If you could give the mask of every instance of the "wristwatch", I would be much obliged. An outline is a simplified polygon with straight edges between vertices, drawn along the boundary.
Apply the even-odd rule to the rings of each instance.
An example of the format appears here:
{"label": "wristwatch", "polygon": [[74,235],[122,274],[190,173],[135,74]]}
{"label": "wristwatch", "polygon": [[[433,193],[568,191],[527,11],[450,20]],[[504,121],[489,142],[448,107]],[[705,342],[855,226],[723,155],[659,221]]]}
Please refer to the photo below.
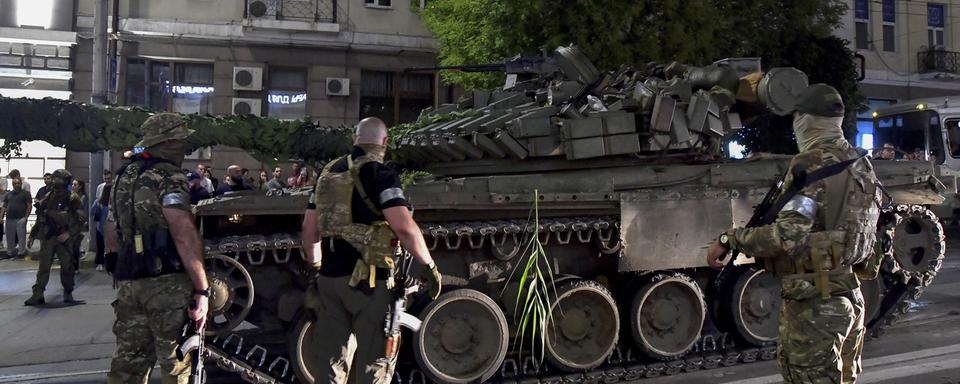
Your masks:
{"label": "wristwatch", "polygon": [[199,295],[207,297],[211,296],[210,295],[210,289],[208,286],[208,288],[200,290],[194,289],[193,292],[194,295]]}
{"label": "wristwatch", "polygon": [[728,249],[731,247],[729,241],[729,237],[726,232],[719,234],[718,240],[719,244],[724,247]]}

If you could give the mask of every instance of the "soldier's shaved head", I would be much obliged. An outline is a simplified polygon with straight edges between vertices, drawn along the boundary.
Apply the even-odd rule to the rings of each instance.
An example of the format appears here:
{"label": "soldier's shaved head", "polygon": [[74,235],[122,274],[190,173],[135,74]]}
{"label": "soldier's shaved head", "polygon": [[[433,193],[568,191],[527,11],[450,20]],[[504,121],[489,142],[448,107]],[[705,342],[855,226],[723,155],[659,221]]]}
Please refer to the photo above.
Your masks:
{"label": "soldier's shaved head", "polygon": [[387,128],[384,122],[378,118],[374,117],[369,117],[361,120],[356,126],[354,137],[354,144],[364,144],[385,145],[387,138]]}

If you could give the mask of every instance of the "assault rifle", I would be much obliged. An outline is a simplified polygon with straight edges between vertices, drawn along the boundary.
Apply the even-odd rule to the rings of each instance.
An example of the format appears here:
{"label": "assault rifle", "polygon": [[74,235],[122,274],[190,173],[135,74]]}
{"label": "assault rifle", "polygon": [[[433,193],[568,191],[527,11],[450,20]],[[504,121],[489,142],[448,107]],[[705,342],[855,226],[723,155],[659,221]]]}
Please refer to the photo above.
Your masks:
{"label": "assault rifle", "polygon": [[398,274],[397,279],[400,283],[400,287],[395,287],[393,291],[393,297],[389,308],[387,312],[384,331],[386,336],[385,351],[385,356],[389,359],[395,358],[399,350],[401,334],[401,328],[406,327],[415,332],[419,330],[421,322],[418,318],[406,312],[408,297],[413,294],[418,293],[422,285],[410,278],[409,271],[413,263],[413,259],[407,252],[403,252],[398,263]]}
{"label": "assault rifle", "polygon": [[[204,327],[198,327],[196,321],[188,320],[183,328],[182,335],[182,339],[179,346],[176,351],[178,359],[182,360],[195,351],[191,363],[191,372],[189,380],[189,384],[202,384],[204,378],[205,372],[204,364],[203,360],[205,356],[204,343]],[[192,308],[197,304],[194,302],[191,306]]]}

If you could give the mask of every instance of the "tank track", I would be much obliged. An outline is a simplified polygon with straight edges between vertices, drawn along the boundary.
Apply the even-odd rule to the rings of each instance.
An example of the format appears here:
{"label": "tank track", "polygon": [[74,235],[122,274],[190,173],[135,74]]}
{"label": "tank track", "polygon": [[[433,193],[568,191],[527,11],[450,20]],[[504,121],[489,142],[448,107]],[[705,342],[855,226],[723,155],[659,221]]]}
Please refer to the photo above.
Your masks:
{"label": "tank track", "polygon": [[[776,344],[760,347],[737,345],[733,335],[725,332],[708,333],[705,327],[705,333],[690,352],[675,360],[659,361],[640,356],[634,347],[620,343],[602,366],[587,373],[559,373],[546,367],[539,367],[537,362],[529,356],[521,360],[509,355],[503,362],[497,380],[501,382],[558,384],[563,383],[614,383],[683,373],[776,359]],[[616,234],[620,223],[613,217],[571,217],[541,220],[539,228],[528,226],[524,220],[504,220],[436,223],[422,223],[421,229],[431,250],[435,250],[442,243],[449,251],[467,247],[480,250],[488,241],[495,249],[512,239],[516,245],[522,244],[524,234],[537,233],[545,244],[555,242],[562,245],[575,241],[586,243],[597,240],[601,251],[607,254],[617,253],[621,246]],[[261,344],[245,347],[246,336],[252,338],[258,333],[247,330],[207,339],[205,356],[223,370],[234,373],[247,382],[262,384],[299,383],[284,347],[280,352]],[[869,325],[869,334],[876,338],[910,308],[909,300],[919,298],[924,287],[929,284],[939,267],[939,263],[926,273],[912,274],[897,269],[894,259],[888,257],[880,276],[886,284],[883,305],[877,319]],[[284,264],[291,262],[291,251],[302,246],[296,235],[279,234],[271,236],[237,236],[205,241],[205,249],[209,252],[234,252],[236,258],[254,265],[263,264],[265,255],[272,255],[273,263]],[[394,376],[394,383],[426,384],[430,380],[413,364],[401,362]],[[881,220],[882,240],[889,244],[896,226],[905,212],[918,209],[907,206],[885,210],[887,221]],[[512,249],[501,249],[503,259],[513,258],[516,251]],[[942,228],[937,222],[941,242],[933,246],[943,254]],[[925,209],[924,216],[934,215]]]}

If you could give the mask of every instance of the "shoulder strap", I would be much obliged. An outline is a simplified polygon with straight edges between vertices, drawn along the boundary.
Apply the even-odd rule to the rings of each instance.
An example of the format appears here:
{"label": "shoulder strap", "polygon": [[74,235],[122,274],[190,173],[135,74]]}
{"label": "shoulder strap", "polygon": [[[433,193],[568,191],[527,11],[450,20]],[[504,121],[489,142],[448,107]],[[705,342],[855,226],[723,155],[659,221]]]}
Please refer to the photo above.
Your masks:
{"label": "shoulder strap", "polygon": [[763,224],[768,224],[773,222],[780,211],[795,195],[808,186],[819,181],[838,174],[842,172],[855,162],[863,158],[863,153],[860,156],[823,167],[815,171],[809,173],[804,170],[791,170],[793,177],[793,181],[785,192],[780,196],[772,207],[765,214],[763,220]]}
{"label": "shoulder strap", "polygon": [[381,211],[376,206],[370,199],[359,177],[360,168],[368,162],[362,156],[359,164],[354,163],[352,157],[348,155],[347,158],[349,171],[351,174],[355,188],[368,209],[376,215],[382,215]]}

